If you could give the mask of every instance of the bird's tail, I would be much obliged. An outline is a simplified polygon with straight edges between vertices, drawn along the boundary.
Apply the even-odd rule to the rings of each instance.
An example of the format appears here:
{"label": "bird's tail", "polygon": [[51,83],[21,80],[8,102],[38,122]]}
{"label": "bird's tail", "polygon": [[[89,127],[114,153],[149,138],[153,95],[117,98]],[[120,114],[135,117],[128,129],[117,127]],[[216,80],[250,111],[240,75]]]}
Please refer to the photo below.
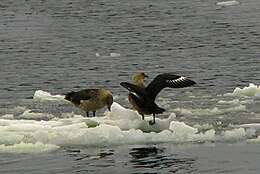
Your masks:
{"label": "bird's tail", "polygon": [[161,114],[166,111],[166,110],[157,106],[154,111],[155,114]]}

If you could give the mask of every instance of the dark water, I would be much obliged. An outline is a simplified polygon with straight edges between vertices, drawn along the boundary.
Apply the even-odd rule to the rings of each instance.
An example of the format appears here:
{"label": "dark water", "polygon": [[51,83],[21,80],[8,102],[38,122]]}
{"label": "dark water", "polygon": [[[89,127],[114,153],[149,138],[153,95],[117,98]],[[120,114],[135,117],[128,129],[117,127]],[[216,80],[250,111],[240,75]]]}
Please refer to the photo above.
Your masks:
{"label": "dark water", "polygon": [[52,173],[151,173],[201,173],[205,174],[212,173],[234,173],[238,174],[249,173],[258,173],[260,169],[258,164],[259,160],[259,146],[253,145],[243,146],[245,145],[232,145],[232,146],[220,144],[215,146],[209,145],[191,146],[193,147],[186,146],[182,147],[170,145],[154,145],[129,147],[121,146],[116,148],[96,149],[67,149],[57,152],[48,154],[26,155],[1,155],[1,173],[24,173],[28,174],[37,173],[43,174]]}
{"label": "dark water", "polygon": [[[260,80],[260,0],[243,0],[237,5],[223,7],[218,5],[216,0],[207,1],[203,0],[148,1],[96,0],[67,0],[59,1],[43,0],[39,1],[23,0],[19,1],[9,0],[1,0],[0,7],[0,109],[0,115],[6,114],[15,107],[22,106],[42,112],[53,113],[58,115],[69,109],[64,105],[42,104],[36,103],[31,100],[36,90],[40,89],[55,94],[62,94],[69,91],[95,87],[107,87],[118,97],[118,101],[127,107],[126,91],[118,85],[122,81],[129,81],[133,72],[143,71],[150,76],[149,81],[158,74],[164,72],[173,72],[184,75],[196,81],[198,86],[188,89],[195,96],[192,100],[183,88],[171,93],[167,89],[160,94],[159,102],[167,98],[173,99],[165,103],[168,114],[176,108],[211,109],[216,106],[216,101],[224,99],[223,95],[232,91],[237,87],[244,87],[251,83],[258,85]],[[193,145],[186,147],[164,144],[110,147],[106,148],[64,147],[55,152],[34,155],[14,154],[1,154],[1,166],[0,173],[104,173],[112,172],[117,173],[259,173],[258,160],[259,146],[254,144],[230,145],[226,143],[213,145]],[[244,110],[237,112],[220,113],[219,117],[210,116],[202,117],[183,117],[180,119],[193,124],[203,122],[213,122],[222,118],[227,123],[247,123],[260,121],[259,101],[255,101]],[[17,115],[22,113],[11,111]]]}

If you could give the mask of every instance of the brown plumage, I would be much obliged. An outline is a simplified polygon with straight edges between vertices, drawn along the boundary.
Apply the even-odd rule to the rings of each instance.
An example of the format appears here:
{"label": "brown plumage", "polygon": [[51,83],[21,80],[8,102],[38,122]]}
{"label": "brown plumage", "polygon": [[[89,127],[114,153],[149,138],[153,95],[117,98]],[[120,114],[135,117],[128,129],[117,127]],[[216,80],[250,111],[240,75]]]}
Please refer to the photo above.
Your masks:
{"label": "brown plumage", "polygon": [[159,107],[155,102],[156,97],[159,93],[160,91],[166,87],[175,88],[181,88],[191,86],[197,83],[185,77],[177,75],[175,75],[171,73],[165,73],[157,75],[150,83],[147,87],[145,87],[144,82],[144,78],[145,76],[141,74],[143,73],[138,73],[133,76],[134,85],[130,83],[126,82],[121,82],[120,85],[127,89],[130,92],[128,96],[129,101],[134,108],[138,111],[138,113],[142,115],[142,119],[144,119],[144,115],[148,115],[153,114],[153,120],[152,124],[156,123],[155,122],[155,114],[159,114],[164,113],[165,109]]}
{"label": "brown plumage", "polygon": [[139,72],[135,73],[132,77],[132,81],[134,82],[134,84],[140,87],[145,88],[144,81],[144,79],[148,77],[145,73],[141,72]]}
{"label": "brown plumage", "polygon": [[65,99],[73,103],[73,104],[81,109],[86,112],[86,115],[89,116],[89,112],[91,111],[93,112],[93,116],[95,116],[95,112],[99,109],[103,108],[103,107],[107,106],[108,110],[111,111],[111,106],[113,102],[113,97],[112,93],[108,90],[102,88],[100,89],[86,89],[76,92],[73,91],[68,93],[65,95]]}
{"label": "brown plumage", "polygon": [[[134,84],[134,85],[139,86],[139,87],[144,89],[145,87],[144,80],[147,76],[148,77],[145,73],[141,72],[139,72],[135,73],[132,77],[132,80]],[[133,106],[134,109],[138,111],[140,110],[138,106],[135,102],[132,96],[131,91],[128,95],[128,99],[129,103]],[[142,115],[142,119],[144,120],[144,116],[145,115],[141,114]]]}

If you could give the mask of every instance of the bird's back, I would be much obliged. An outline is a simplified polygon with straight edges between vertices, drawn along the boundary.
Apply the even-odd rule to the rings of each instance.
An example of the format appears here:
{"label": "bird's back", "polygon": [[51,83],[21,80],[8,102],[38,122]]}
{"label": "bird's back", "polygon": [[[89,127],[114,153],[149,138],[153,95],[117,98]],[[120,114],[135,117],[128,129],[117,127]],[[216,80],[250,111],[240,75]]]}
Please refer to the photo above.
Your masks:
{"label": "bird's back", "polygon": [[76,92],[71,92],[65,95],[65,99],[66,99],[72,102],[73,104],[78,105],[80,104],[82,100],[89,100],[96,97],[97,95],[97,91],[99,90],[95,89],[86,89]]}

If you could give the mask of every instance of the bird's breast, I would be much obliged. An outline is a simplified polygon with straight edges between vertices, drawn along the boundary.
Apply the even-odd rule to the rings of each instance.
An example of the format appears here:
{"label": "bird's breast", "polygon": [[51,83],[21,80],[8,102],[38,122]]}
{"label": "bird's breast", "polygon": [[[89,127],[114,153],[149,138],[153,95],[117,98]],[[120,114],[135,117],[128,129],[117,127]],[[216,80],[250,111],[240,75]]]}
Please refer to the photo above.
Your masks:
{"label": "bird's breast", "polygon": [[133,108],[139,112],[140,113],[142,113],[143,108],[145,104],[144,98],[140,96],[139,96],[135,93],[129,93],[128,98],[129,102],[133,107]]}
{"label": "bird's breast", "polygon": [[103,103],[97,100],[96,101],[86,100],[81,100],[79,107],[83,110],[88,111],[95,111],[99,109],[100,109],[105,106]]}

